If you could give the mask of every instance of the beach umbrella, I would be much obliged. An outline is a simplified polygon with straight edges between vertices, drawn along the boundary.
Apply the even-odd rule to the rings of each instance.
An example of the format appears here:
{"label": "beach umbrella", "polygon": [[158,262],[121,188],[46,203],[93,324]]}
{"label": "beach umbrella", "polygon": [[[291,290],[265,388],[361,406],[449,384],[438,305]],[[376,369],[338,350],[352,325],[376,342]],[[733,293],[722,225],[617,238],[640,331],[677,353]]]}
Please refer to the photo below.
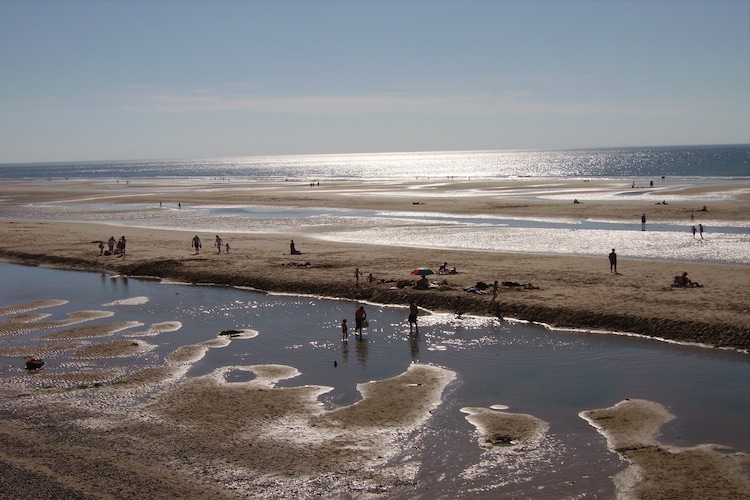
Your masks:
{"label": "beach umbrella", "polygon": [[432,275],[436,273],[432,270],[428,268],[422,267],[415,269],[409,274],[415,275],[419,275],[421,276]]}

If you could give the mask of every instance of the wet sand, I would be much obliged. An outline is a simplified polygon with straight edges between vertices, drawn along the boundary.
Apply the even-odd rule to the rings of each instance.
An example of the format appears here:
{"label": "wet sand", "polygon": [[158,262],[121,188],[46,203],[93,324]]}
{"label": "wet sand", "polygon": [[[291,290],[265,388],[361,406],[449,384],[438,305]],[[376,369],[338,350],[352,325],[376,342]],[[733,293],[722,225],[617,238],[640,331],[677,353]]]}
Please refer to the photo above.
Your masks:
{"label": "wet sand", "polygon": [[[59,498],[212,497],[310,497],[320,495],[362,498],[418,495],[419,457],[406,452],[456,374],[441,368],[417,365],[395,378],[360,384],[361,402],[328,411],[316,399],[331,388],[319,386],[277,387],[277,383],[297,375],[294,367],[275,365],[227,367],[198,378],[184,379],[186,368],[206,351],[228,341],[221,339],[179,349],[161,365],[135,373],[67,374],[65,382],[78,381],[80,390],[61,389],[55,378],[41,373],[37,390],[5,383],[0,390],[0,459],[4,467],[0,489],[17,498]],[[193,283],[220,283],[266,290],[405,304],[412,298],[428,309],[517,317],[572,328],[633,332],[644,335],[742,349],[750,347],[748,266],[630,260],[617,262],[622,274],[610,275],[606,255],[596,258],[415,249],[325,242],[305,234],[231,234],[232,252],[217,254],[207,234],[200,254],[189,247],[193,233],[73,222],[5,220],[0,221],[0,258],[20,263],[160,277]],[[645,401],[626,401],[607,409],[593,409],[581,414],[607,437],[610,448],[633,465],[613,480],[622,498],[691,497],[750,498],[747,454],[726,454],[709,446],[690,449],[666,448],[655,439],[661,425],[673,418],[659,404]],[[548,425],[534,416],[480,408],[466,408],[467,419],[476,426],[481,446],[513,453],[513,446],[532,447]],[[493,210],[515,215],[545,214],[556,216],[580,208],[568,203],[517,199],[498,201],[488,194],[470,200],[445,195],[451,188],[440,186],[420,199],[429,210],[456,213]],[[63,349],[76,349],[78,338],[96,344],[83,349],[84,356],[127,357],[148,348],[147,342],[116,343],[106,336],[124,325],[80,325],[98,317],[95,311],[82,311],[55,325],[66,329],[55,334]],[[357,198],[319,191],[297,193],[278,186],[259,193],[252,201],[290,205],[392,208],[393,198],[375,195]],[[95,196],[90,185],[64,191],[41,184],[20,189],[0,188],[2,203]],[[55,305],[42,302],[3,308],[4,322],[0,335],[17,335],[44,322],[44,309]],[[459,274],[432,278],[438,287],[424,291],[397,287],[417,265],[437,265],[445,261],[458,267]],[[237,203],[244,193],[174,191],[172,200]],[[501,287],[497,297],[464,291],[465,286],[494,280],[532,283],[540,288]],[[746,220],[748,200],[739,198],[712,208],[712,216],[729,220]],[[111,234],[129,237],[126,256],[99,256],[98,242]],[[644,208],[636,203],[603,203],[594,210],[600,217],[630,217]],[[672,277],[685,269],[703,288],[677,289],[670,287]],[[227,370],[248,370],[256,377],[249,382],[227,383]],[[696,207],[687,204],[664,207],[683,217]],[[354,269],[377,279],[355,285]],[[288,255],[288,242],[292,237],[303,255]],[[152,185],[127,199],[142,203]],[[498,184],[496,191],[519,187]],[[165,331],[179,327],[164,323]]]}

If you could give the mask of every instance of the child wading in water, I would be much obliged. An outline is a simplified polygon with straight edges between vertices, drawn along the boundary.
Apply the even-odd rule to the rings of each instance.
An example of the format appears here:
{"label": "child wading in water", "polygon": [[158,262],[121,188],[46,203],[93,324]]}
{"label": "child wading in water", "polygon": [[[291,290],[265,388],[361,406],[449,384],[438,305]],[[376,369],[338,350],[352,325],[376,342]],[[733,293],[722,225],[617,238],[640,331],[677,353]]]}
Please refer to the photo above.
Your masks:
{"label": "child wading in water", "polygon": [[344,318],[341,324],[342,336],[342,341],[348,341],[348,329],[347,320],[345,319]]}

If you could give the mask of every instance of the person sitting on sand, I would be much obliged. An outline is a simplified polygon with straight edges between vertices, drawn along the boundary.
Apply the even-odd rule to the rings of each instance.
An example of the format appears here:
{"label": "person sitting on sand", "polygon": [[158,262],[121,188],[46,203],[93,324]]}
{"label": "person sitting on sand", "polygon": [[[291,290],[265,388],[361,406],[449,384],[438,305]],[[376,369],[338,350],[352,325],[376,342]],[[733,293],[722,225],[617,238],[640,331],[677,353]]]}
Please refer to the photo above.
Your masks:
{"label": "person sitting on sand", "polygon": [[448,272],[447,266],[447,262],[445,262],[439,267],[438,274],[447,274]]}
{"label": "person sitting on sand", "polygon": [[425,290],[429,288],[430,284],[429,280],[424,276],[419,280],[418,280],[415,286],[415,289]]}
{"label": "person sitting on sand", "polygon": [[290,242],[290,255],[300,255],[302,252],[296,249],[295,243],[292,239]]}
{"label": "person sitting on sand", "polygon": [[699,283],[692,281],[687,277],[688,272],[683,272],[682,275],[678,275],[674,277],[673,287],[687,287],[691,288],[696,287],[702,287]]}

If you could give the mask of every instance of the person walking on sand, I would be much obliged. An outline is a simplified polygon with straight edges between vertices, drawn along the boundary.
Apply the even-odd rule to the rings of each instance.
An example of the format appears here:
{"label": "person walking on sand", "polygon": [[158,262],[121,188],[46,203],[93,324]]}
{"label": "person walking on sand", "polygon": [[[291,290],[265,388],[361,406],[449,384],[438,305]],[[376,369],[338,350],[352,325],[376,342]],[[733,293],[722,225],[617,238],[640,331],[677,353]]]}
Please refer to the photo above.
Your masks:
{"label": "person walking on sand", "polygon": [[696,227],[694,225],[691,228],[691,230],[692,234],[694,240],[696,236]]}
{"label": "person walking on sand", "polygon": [[646,218],[645,213],[643,213],[641,219],[642,227],[642,231],[645,231],[646,229]]}
{"label": "person walking on sand", "polygon": [[215,246],[217,247],[218,253],[219,254],[221,253],[222,245],[223,247],[223,242],[221,238],[217,235],[216,234],[215,241]]}
{"label": "person walking on sand", "polygon": [[355,314],[355,336],[359,333],[359,340],[362,340],[362,331],[364,322],[367,316],[364,307],[360,306],[357,310]]}
{"label": "person walking on sand", "polygon": [[101,257],[104,253],[104,250],[105,246],[103,241],[100,241],[98,246],[100,250],[100,255]]}
{"label": "person walking on sand", "polygon": [[498,282],[499,281],[495,280],[492,286],[492,298],[491,302],[495,302],[497,297],[498,291]]}
{"label": "person walking on sand", "polygon": [[230,246],[228,242],[226,243],[225,244],[225,252],[228,254],[230,251]]}
{"label": "person walking on sand", "polygon": [[409,313],[408,320],[410,327],[410,333],[414,333],[414,328],[416,328],[417,335],[419,331],[417,322],[418,314],[418,307],[413,299],[410,303],[410,309]]}
{"label": "person walking on sand", "polygon": [[361,275],[359,268],[356,268],[355,271],[354,275],[355,279],[355,286],[358,287],[359,287],[359,278]]}
{"label": "person walking on sand", "polygon": [[341,325],[342,337],[342,341],[346,342],[347,340],[348,342],[348,328],[347,319],[343,319]]}
{"label": "person walking on sand", "polygon": [[195,254],[199,254],[201,247],[201,241],[198,235],[197,236],[196,234],[192,240],[191,247],[195,249]]}
{"label": "person walking on sand", "polygon": [[615,249],[613,248],[609,255],[610,271],[612,273],[617,274],[617,256],[615,252]]}

